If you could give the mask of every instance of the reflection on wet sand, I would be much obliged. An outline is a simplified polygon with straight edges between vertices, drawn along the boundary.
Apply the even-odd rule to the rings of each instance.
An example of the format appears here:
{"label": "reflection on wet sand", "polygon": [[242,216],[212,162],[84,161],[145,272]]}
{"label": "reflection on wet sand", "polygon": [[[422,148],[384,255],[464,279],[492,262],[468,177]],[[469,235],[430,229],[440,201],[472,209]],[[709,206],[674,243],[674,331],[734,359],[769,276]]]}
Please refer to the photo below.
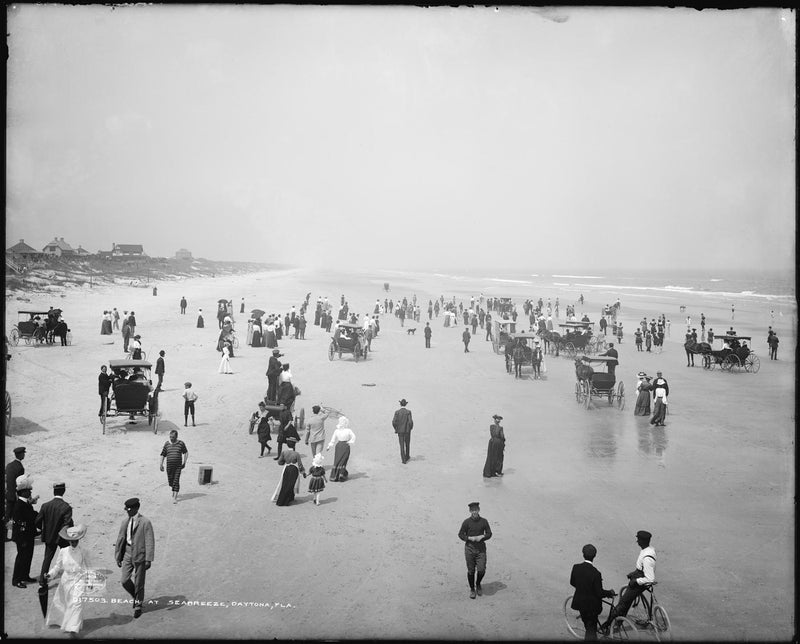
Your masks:
{"label": "reflection on wet sand", "polygon": [[647,455],[654,455],[662,459],[668,443],[665,427],[657,426],[652,426],[648,424],[639,423],[637,428],[638,440],[638,448],[641,453]]}
{"label": "reflection on wet sand", "polygon": [[609,419],[603,419],[602,422],[593,423],[591,427],[588,431],[588,441],[586,447],[587,455],[593,458],[612,458],[616,456],[617,452],[617,444],[616,433],[617,429]]}

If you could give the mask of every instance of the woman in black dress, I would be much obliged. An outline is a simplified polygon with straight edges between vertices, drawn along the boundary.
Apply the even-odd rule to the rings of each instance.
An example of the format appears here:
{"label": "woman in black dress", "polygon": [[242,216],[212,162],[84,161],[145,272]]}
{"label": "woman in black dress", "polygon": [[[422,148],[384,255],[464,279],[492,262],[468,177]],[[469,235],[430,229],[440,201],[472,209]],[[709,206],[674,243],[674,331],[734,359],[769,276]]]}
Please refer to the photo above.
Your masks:
{"label": "woman in black dress", "polygon": [[501,425],[499,424],[503,417],[495,414],[493,418],[495,422],[490,427],[490,437],[488,445],[487,454],[483,472],[483,476],[487,478],[503,475],[503,468],[505,441],[504,431]]}

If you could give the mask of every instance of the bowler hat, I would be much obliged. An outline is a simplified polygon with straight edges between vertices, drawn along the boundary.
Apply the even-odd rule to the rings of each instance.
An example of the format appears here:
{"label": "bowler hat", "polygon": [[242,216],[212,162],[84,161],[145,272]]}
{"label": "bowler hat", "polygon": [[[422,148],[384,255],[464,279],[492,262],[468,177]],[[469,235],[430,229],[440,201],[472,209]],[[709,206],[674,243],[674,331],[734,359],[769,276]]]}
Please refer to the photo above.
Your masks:
{"label": "bowler hat", "polygon": [[399,401],[399,402],[401,406],[406,406],[408,401],[404,398]]}
{"label": "bowler hat", "polygon": [[280,356],[284,355],[280,353],[279,349],[275,348],[274,350],[273,348],[272,354],[275,356]]}
{"label": "bowler hat", "polygon": [[53,489],[62,488],[66,489],[66,486],[64,482],[55,482],[57,483],[53,483]]}

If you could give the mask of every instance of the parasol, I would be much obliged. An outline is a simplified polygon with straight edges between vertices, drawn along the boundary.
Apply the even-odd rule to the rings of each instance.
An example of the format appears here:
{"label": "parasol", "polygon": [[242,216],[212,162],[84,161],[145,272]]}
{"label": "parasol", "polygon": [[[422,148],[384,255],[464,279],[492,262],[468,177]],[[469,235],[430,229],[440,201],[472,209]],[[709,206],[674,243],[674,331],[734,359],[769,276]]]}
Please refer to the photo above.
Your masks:
{"label": "parasol", "polygon": [[228,304],[229,302],[229,300],[225,299],[219,299],[218,302],[218,304],[225,303],[223,304]]}
{"label": "parasol", "polygon": [[49,587],[48,582],[42,578],[39,585],[38,593],[40,605],[42,612],[43,617],[46,618],[48,605]]}
{"label": "parasol", "polygon": [[251,317],[256,318],[260,318],[267,313],[263,310],[259,309],[253,309],[251,312]]}

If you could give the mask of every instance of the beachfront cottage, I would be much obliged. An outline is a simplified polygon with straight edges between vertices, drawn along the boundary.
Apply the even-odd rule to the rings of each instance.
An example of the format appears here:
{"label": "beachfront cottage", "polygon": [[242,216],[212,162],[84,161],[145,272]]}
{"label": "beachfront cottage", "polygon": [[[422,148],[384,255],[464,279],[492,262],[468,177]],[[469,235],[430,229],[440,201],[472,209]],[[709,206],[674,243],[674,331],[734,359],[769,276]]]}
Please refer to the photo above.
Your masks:
{"label": "beachfront cottage", "polygon": [[186,260],[190,261],[193,259],[192,254],[189,250],[182,248],[175,252],[175,258],[179,260]]}
{"label": "beachfront cottage", "polygon": [[24,239],[20,239],[19,243],[7,249],[6,253],[7,257],[14,261],[25,261],[34,260],[38,258],[42,255],[41,251],[37,250],[24,242]]}
{"label": "beachfront cottage", "polygon": [[79,247],[75,250],[75,254],[80,257],[88,257],[91,253],[85,249],[84,250],[80,244]]}
{"label": "beachfront cottage", "polygon": [[119,244],[113,243],[111,253],[112,257],[140,258],[144,258],[143,246],[139,244]]}
{"label": "beachfront cottage", "polygon": [[75,251],[69,244],[65,242],[63,237],[60,238],[56,237],[43,248],[42,251],[46,256],[53,256],[60,257],[73,256],[75,255]]}

